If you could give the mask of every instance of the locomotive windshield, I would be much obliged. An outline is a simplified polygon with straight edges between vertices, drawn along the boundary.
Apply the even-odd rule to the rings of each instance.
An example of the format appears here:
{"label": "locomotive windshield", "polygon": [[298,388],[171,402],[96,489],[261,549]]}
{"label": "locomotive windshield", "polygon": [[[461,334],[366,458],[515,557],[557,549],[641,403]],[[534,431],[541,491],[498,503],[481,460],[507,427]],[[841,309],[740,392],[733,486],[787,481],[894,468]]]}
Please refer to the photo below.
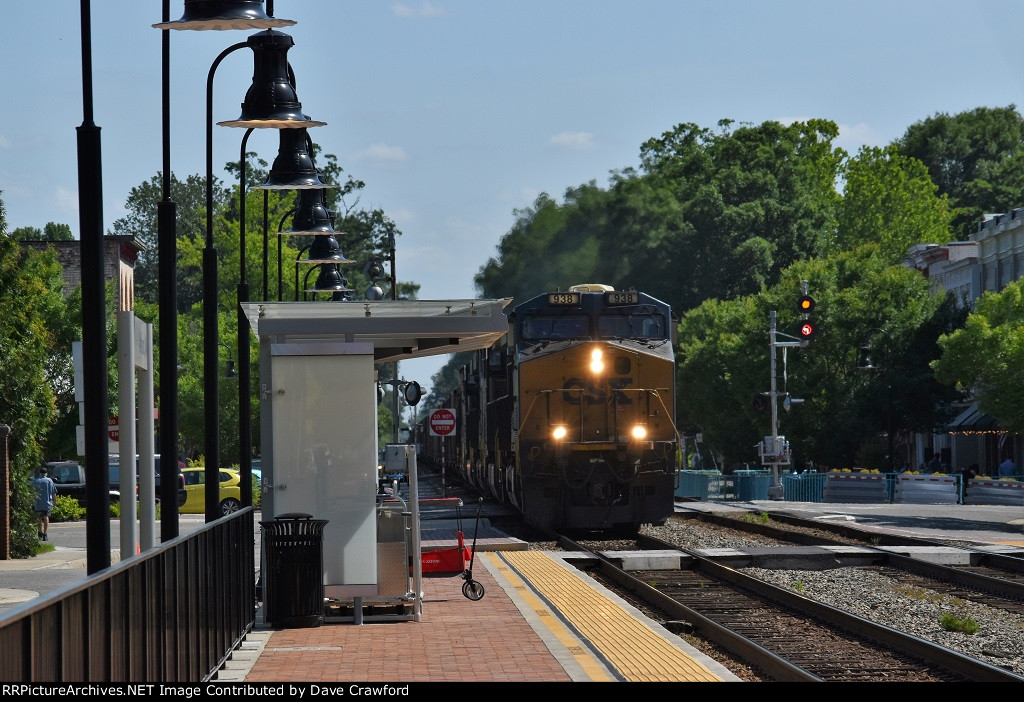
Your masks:
{"label": "locomotive windshield", "polygon": [[599,337],[604,338],[626,338],[663,339],[667,338],[665,324],[663,315],[654,313],[642,313],[640,314],[603,315],[598,318]]}
{"label": "locomotive windshield", "polygon": [[562,340],[585,339],[590,338],[590,319],[584,315],[547,315],[541,314],[527,316],[522,323],[521,338],[526,341],[533,342],[547,340]]}

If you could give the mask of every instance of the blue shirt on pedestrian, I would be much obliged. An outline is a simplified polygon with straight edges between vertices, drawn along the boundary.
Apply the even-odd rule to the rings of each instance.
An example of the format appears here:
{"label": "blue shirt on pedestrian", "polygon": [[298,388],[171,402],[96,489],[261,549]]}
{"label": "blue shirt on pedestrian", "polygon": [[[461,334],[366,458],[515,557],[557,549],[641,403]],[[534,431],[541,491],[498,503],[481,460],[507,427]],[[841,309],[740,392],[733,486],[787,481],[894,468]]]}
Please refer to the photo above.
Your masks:
{"label": "blue shirt on pedestrian", "polygon": [[1012,476],[1017,473],[1017,469],[1013,459],[1008,458],[1000,464],[998,471],[999,476]]}
{"label": "blue shirt on pedestrian", "polygon": [[52,479],[45,475],[41,475],[32,480],[37,492],[37,497],[34,508],[38,512],[49,512],[53,509],[53,504],[56,493],[56,488]]}

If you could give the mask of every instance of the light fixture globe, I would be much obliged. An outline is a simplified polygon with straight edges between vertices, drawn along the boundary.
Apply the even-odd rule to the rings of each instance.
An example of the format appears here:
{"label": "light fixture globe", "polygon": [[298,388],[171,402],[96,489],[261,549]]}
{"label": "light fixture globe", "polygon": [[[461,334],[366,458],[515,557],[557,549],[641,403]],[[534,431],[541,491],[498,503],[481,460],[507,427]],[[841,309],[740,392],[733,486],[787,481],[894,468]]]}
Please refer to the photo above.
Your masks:
{"label": "light fixture globe", "polygon": [[290,35],[272,29],[249,36],[247,43],[254,53],[254,70],[253,81],[245,96],[240,117],[234,120],[218,122],[219,126],[250,128],[266,128],[289,129],[322,126],[327,123],[313,120],[301,112],[301,104],[298,100],[295,88],[289,76],[287,52],[295,43]]}
{"label": "light fixture globe", "polygon": [[341,252],[340,246],[337,240],[334,236],[316,236],[311,244],[306,258],[299,261],[299,263],[314,264],[350,264],[355,262],[347,257]]}
{"label": "light fixture globe", "polygon": [[320,270],[316,281],[313,287],[305,289],[307,293],[325,292],[338,293],[348,293],[353,291],[348,286],[337,265],[329,264],[320,265]]}
{"label": "light fixture globe", "polygon": [[263,9],[263,0],[184,0],[184,14],[179,20],[151,25],[157,29],[193,30],[269,29],[279,27],[290,26],[297,23],[293,20],[281,19],[268,16]]}
{"label": "light fixture globe", "polygon": [[309,150],[306,129],[281,129],[279,151],[264,184],[255,188],[261,190],[320,190],[334,186],[325,183],[322,176],[317,170]]}
{"label": "light fixture globe", "polygon": [[330,236],[335,233],[334,226],[335,214],[327,209],[323,192],[315,189],[299,189],[298,195],[299,202],[292,216],[292,228],[285,231],[279,231],[278,234],[284,236],[297,235]]}

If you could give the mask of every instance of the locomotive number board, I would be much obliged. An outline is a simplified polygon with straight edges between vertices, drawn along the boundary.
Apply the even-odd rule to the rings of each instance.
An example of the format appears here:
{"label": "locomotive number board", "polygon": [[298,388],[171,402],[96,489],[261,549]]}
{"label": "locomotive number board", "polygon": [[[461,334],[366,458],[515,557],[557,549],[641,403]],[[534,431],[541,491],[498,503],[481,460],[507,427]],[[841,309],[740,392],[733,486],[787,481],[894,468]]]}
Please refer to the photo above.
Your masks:
{"label": "locomotive number board", "polygon": [[639,293],[632,291],[627,292],[613,291],[605,293],[605,300],[607,305],[620,305],[637,304],[639,301]]}
{"label": "locomotive number board", "polygon": [[566,292],[564,293],[553,293],[548,295],[548,305],[580,305],[580,293],[572,292]]}

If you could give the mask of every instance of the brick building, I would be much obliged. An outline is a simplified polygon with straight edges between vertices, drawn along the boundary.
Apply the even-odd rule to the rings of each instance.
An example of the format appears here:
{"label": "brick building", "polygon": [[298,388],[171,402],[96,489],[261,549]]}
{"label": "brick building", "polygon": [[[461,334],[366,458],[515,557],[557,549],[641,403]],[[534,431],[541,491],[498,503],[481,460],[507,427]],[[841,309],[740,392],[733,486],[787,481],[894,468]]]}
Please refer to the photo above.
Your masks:
{"label": "brick building", "polygon": [[[103,236],[104,248],[103,256],[104,266],[104,280],[115,280],[117,285],[116,291],[117,311],[133,310],[134,306],[134,267],[140,252],[144,247],[135,236]],[[53,247],[63,271],[64,285],[64,295],[68,294],[81,284],[80,241],[41,241],[25,240],[20,242],[24,246],[42,250]]]}

